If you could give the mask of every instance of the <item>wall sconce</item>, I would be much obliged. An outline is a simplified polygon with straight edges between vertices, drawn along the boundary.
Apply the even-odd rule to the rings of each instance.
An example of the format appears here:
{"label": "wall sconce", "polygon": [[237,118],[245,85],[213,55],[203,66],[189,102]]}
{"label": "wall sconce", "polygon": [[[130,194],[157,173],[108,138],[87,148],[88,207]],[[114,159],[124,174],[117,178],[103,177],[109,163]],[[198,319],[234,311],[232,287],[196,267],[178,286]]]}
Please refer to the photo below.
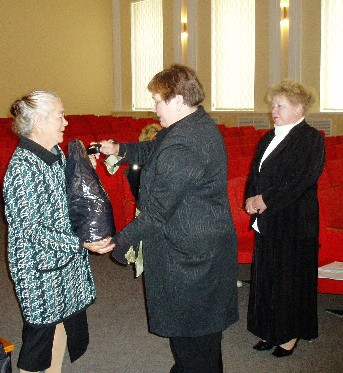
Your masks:
{"label": "wall sconce", "polygon": [[188,38],[187,25],[187,23],[186,22],[182,22],[181,36],[182,40],[184,40]]}
{"label": "wall sconce", "polygon": [[280,22],[281,26],[288,26],[289,22],[288,14],[289,6],[288,2],[281,2],[280,6],[281,8],[281,20]]}

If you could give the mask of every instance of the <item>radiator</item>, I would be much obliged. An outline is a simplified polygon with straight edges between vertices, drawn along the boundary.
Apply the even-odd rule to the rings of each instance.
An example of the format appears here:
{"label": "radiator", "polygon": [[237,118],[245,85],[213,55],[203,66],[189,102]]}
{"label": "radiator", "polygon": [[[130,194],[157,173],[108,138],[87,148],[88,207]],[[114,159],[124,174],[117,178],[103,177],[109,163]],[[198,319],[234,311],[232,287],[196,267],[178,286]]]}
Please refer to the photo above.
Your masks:
{"label": "radiator", "polygon": [[271,128],[270,127],[270,119],[267,117],[242,117],[238,118],[238,125],[239,127],[246,126],[254,126],[256,130],[267,129]]}
{"label": "radiator", "polygon": [[332,134],[332,119],[330,118],[306,118],[306,122],[313,127],[320,131],[324,131],[324,132],[326,136],[331,136]]}

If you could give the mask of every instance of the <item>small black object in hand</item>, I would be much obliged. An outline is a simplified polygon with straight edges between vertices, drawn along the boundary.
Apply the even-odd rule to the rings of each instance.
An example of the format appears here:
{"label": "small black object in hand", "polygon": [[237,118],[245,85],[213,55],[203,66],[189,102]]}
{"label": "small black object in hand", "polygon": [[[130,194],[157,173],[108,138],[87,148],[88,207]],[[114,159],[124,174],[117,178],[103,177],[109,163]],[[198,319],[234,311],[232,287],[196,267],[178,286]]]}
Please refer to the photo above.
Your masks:
{"label": "small black object in hand", "polygon": [[99,143],[95,143],[87,147],[87,154],[98,154],[100,153],[100,149],[102,145]]}

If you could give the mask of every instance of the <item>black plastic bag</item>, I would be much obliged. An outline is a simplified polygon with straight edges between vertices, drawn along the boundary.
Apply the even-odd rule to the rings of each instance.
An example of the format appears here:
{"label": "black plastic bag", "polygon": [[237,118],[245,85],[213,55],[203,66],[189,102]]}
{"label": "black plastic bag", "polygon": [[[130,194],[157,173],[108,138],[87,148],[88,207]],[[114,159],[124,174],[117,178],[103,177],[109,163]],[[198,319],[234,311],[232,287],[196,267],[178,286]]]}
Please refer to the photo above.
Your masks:
{"label": "black plastic bag", "polygon": [[68,142],[68,152],[66,169],[67,199],[70,219],[73,230],[83,242],[92,242],[100,240],[115,234],[115,230],[112,207],[108,196],[99,178],[90,161],[84,145],[81,141],[76,139]]}

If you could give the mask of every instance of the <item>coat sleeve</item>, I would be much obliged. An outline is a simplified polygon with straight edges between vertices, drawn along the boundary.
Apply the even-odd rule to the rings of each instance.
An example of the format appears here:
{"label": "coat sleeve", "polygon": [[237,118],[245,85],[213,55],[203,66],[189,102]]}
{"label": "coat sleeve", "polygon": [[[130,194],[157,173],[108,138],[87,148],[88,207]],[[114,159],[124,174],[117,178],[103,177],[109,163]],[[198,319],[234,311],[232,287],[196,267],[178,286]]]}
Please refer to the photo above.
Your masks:
{"label": "coat sleeve", "polygon": [[252,159],[251,169],[248,175],[246,185],[245,187],[244,204],[247,199],[251,197],[256,196],[257,193],[255,185],[256,185],[256,176],[258,172],[260,162],[263,154],[267,145],[270,141],[272,137],[270,132],[269,134],[265,135],[258,144],[255,152],[253,160]]}
{"label": "coat sleeve", "polygon": [[123,239],[132,245],[138,244],[140,240],[147,238],[157,230],[161,230],[169,219],[174,213],[178,205],[187,193],[188,190],[192,190],[192,186],[204,173],[204,168],[199,159],[194,152],[181,142],[168,147],[159,153],[154,178],[151,184],[153,188],[149,194],[149,201],[138,217],[119,233]]}
{"label": "coat sleeve", "polygon": [[255,178],[254,165],[257,164],[258,160],[256,154],[252,162],[252,166],[247,178],[245,189],[244,201],[243,204],[249,198],[254,196],[258,193],[256,193],[255,182]]}
{"label": "coat sleeve", "polygon": [[145,141],[133,143],[120,143],[120,148],[118,156],[123,157],[120,163],[125,163],[143,165],[146,163],[150,155],[154,150],[157,144],[156,140],[148,140],[150,141]]}
{"label": "coat sleeve", "polygon": [[[36,190],[32,186],[36,185],[36,173],[32,171],[32,165],[26,165],[24,161],[20,166],[10,168],[6,176],[4,188],[4,197],[6,204],[5,210],[15,248],[18,245],[29,245],[34,248],[33,253],[33,259],[38,270],[53,270],[63,267],[71,261],[76,253],[81,253],[83,249],[79,239],[69,231],[63,231],[59,230],[52,224],[44,223],[42,211],[46,208],[42,196],[44,192],[39,186]],[[61,219],[65,218],[63,211],[56,211],[56,215],[61,214]]]}
{"label": "coat sleeve", "polygon": [[264,212],[265,216],[273,214],[279,210],[287,207],[295,202],[311,188],[316,188],[316,184],[323,170],[325,159],[325,150],[324,139],[322,135],[316,132],[314,136],[308,136],[307,141],[300,141],[296,150],[289,154],[288,162],[291,166],[285,169],[284,174],[279,176],[279,182],[261,193],[267,208]]}

